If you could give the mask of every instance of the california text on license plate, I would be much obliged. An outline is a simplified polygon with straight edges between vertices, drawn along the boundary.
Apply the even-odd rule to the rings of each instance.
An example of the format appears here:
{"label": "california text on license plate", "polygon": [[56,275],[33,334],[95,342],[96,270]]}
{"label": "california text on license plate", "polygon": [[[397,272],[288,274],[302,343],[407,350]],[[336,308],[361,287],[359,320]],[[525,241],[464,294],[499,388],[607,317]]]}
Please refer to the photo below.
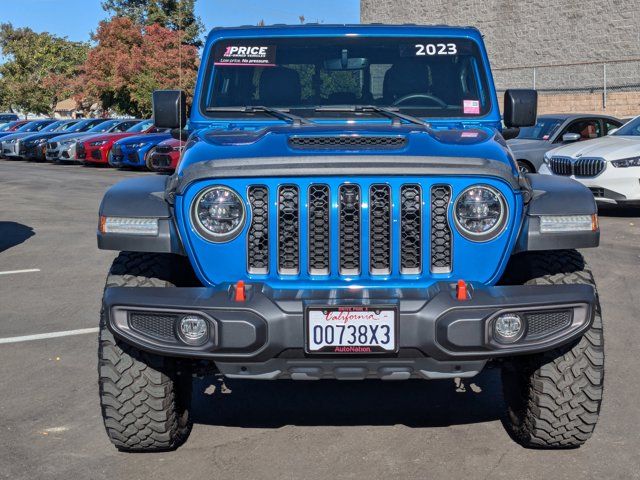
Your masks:
{"label": "california text on license plate", "polygon": [[396,351],[396,328],[397,312],[395,307],[355,306],[338,306],[334,307],[309,307],[306,311],[307,352],[321,353],[359,354],[392,352]]}

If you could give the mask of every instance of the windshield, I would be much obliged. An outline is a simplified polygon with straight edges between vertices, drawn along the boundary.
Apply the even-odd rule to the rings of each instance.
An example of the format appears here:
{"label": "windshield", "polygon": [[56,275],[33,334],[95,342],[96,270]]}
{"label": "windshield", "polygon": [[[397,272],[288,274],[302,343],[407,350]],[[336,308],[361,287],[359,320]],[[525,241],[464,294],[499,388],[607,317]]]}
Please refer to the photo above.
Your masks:
{"label": "windshield", "polygon": [[76,121],[68,121],[61,123],[56,130],[56,131],[61,132],[67,132],[71,131],[71,128],[79,122]]}
{"label": "windshield", "polygon": [[63,121],[57,121],[48,125],[40,130],[42,132],[46,132],[59,131],[60,127],[65,124],[64,123]]}
{"label": "windshield", "polygon": [[106,121],[101,122],[88,130],[87,131],[87,132],[92,133],[104,133],[110,131],[113,127],[119,123],[119,120],[108,120]]}
{"label": "windshield", "polygon": [[19,132],[36,132],[40,131],[46,126],[50,124],[52,122],[44,121],[34,121],[26,124],[21,127],[16,131]]}
{"label": "windshield", "polygon": [[131,132],[135,133],[142,132],[148,129],[153,125],[153,121],[151,120],[146,120],[141,122],[126,130],[126,132]]}
{"label": "windshield", "polygon": [[5,132],[5,131],[9,131],[18,123],[19,123],[18,121],[15,121],[4,124],[1,128],[0,126],[0,131]]}
{"label": "windshield", "polygon": [[622,136],[640,136],[640,117],[636,117],[636,118],[632,120],[625,124],[616,131],[611,135]]}
{"label": "windshield", "polygon": [[82,132],[86,131],[90,128],[95,125],[95,119],[84,119],[86,120],[81,120],[77,123],[71,127],[66,130],[66,133]]}
{"label": "windshield", "polygon": [[564,120],[556,118],[543,117],[545,118],[538,118],[535,126],[529,127],[521,127],[520,132],[517,138],[521,139],[550,140],[557,130],[562,124]]}
{"label": "windshield", "polygon": [[[201,107],[209,116],[243,116],[242,112],[221,112],[226,107],[265,106],[314,111],[318,106],[338,106],[371,105],[397,108],[406,114],[430,117],[479,117],[488,113],[491,107],[486,75],[478,46],[473,40],[455,38],[308,38],[257,39],[222,41],[215,44],[207,70],[208,91],[203,96]],[[328,115],[334,117],[338,114],[334,111]],[[346,117],[354,113],[343,112]]]}

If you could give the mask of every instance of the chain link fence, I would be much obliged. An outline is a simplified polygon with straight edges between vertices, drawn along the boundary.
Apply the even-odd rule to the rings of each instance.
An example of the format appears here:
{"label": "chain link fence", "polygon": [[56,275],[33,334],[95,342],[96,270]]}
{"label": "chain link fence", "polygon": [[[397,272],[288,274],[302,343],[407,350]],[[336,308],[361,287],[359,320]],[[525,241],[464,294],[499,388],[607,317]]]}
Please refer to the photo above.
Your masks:
{"label": "chain link fence", "polygon": [[620,117],[630,117],[640,114],[640,58],[608,62],[591,62],[556,65],[504,68],[493,69],[493,72],[499,95],[509,88],[532,88],[539,91],[539,113],[589,113],[594,112],[605,113]]}

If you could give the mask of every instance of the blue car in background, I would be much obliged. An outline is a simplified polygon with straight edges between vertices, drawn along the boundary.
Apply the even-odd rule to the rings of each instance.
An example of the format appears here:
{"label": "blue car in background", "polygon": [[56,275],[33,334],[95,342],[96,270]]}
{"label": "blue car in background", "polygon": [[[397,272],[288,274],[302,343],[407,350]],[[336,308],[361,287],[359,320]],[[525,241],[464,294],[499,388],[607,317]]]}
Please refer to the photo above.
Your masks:
{"label": "blue car in background", "polygon": [[154,147],[163,141],[172,138],[171,134],[168,131],[160,133],[152,133],[123,138],[115,143],[109,156],[109,164],[114,167],[146,167],[146,158]]}

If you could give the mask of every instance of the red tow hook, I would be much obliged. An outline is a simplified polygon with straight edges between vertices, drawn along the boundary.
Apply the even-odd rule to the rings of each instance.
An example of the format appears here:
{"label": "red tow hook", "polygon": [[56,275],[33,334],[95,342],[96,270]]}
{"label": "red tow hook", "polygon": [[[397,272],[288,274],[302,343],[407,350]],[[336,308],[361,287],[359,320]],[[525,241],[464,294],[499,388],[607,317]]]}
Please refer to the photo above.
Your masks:
{"label": "red tow hook", "polygon": [[464,301],[468,299],[468,292],[467,283],[463,280],[458,280],[457,285],[457,300],[462,301]]}
{"label": "red tow hook", "polygon": [[246,300],[246,296],[245,285],[244,281],[241,280],[236,283],[235,288],[235,296],[234,298],[236,302],[243,302]]}

